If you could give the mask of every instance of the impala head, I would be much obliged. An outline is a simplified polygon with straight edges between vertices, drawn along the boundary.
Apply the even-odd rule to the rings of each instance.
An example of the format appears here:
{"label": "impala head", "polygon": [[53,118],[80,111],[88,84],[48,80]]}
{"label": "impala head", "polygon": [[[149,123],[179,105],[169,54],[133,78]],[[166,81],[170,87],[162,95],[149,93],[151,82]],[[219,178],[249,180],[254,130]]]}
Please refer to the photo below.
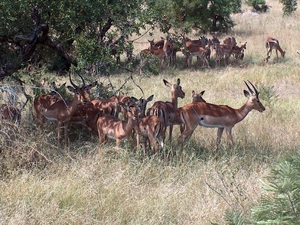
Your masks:
{"label": "impala head", "polygon": [[136,103],[135,98],[132,98],[131,102],[128,107],[127,105],[126,105],[121,102],[119,102],[119,105],[126,110],[128,118],[132,118],[133,120],[137,120],[139,118],[141,110],[140,112],[140,110]]}
{"label": "impala head", "polygon": [[[259,93],[253,84],[249,81],[245,82],[245,83],[247,87],[250,92],[250,93],[246,90],[244,90],[244,94],[248,99],[248,103],[249,101],[253,109],[260,111],[258,112],[262,112],[266,109],[265,108],[260,101],[258,96],[259,94]],[[252,86],[253,90],[250,87],[247,83],[247,82]]]}
{"label": "impala head", "polygon": [[170,87],[172,92],[172,96],[177,97],[183,98],[185,97],[185,93],[183,91],[181,86],[180,85],[180,80],[179,77],[177,80],[177,84],[172,84],[167,81],[164,79],[163,81],[166,86]]}
{"label": "impala head", "polygon": [[193,89],[192,94],[192,101],[193,103],[200,102],[206,102],[202,97],[205,91],[203,91],[198,94],[197,95]]}
{"label": "impala head", "polygon": [[[77,92],[82,96],[83,100],[82,102],[86,103],[86,102],[91,100],[90,95],[90,89],[96,86],[97,85],[97,81],[94,82],[94,83],[87,85],[86,85],[84,80],[82,76],[79,74],[78,74],[80,77],[82,81],[82,86],[80,87],[78,86],[72,81],[71,76],[69,73],[69,78],[71,85],[72,83],[73,88],[70,86],[68,86],[68,89],[72,92],[77,94],[76,92]],[[73,87],[76,91],[74,92]]]}
{"label": "impala head", "polygon": [[86,102],[84,97],[82,93],[82,90],[79,88],[75,88],[71,86],[67,86],[68,90],[73,93],[74,93],[74,99],[75,97],[79,105],[81,103],[85,104]]}
{"label": "impala head", "polygon": [[246,45],[247,43],[246,41],[243,45],[242,44],[240,48],[242,49],[246,49]]}
{"label": "impala head", "polygon": [[154,95],[149,96],[147,99],[141,98],[136,102],[136,103],[139,108],[141,112],[141,113],[140,117],[144,117],[145,115],[145,114],[147,103],[153,100]]}

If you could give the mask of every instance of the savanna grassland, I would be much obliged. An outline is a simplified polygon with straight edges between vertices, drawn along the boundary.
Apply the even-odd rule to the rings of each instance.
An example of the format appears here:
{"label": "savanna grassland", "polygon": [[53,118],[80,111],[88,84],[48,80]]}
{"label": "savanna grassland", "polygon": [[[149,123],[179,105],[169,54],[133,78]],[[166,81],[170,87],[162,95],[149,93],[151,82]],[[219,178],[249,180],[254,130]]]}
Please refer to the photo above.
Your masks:
{"label": "savanna grassland", "polygon": [[[178,147],[176,141],[180,130],[176,126],[172,145],[168,142],[164,152],[146,157],[130,148],[127,141],[121,149],[116,149],[113,141],[105,146],[99,146],[97,136],[81,126],[73,124],[70,134],[71,144],[69,149],[57,149],[56,144],[56,125],[47,122],[41,135],[37,135],[31,104],[22,115],[21,129],[17,133],[17,140],[8,141],[3,134],[1,138],[2,152],[1,158],[0,203],[0,224],[144,224],[225,224],[229,212],[251,222],[251,208],[259,203],[262,192],[261,183],[268,174],[273,165],[285,155],[299,152],[300,98],[300,55],[296,54],[300,47],[298,39],[300,35],[299,10],[289,17],[282,17],[282,5],[277,1],[267,1],[267,5],[271,6],[270,12],[263,14],[250,13],[245,5],[245,13],[233,15],[236,25],[232,32],[218,38],[222,40],[227,36],[234,36],[239,45],[247,41],[243,66],[231,66],[218,68],[204,69],[194,63],[192,67],[186,70],[179,61],[177,68],[170,68],[165,66],[159,74],[150,76],[133,74],[135,83],[130,80],[125,84],[129,95],[142,98],[141,86],[145,98],[154,93],[154,101],[161,100],[167,101],[171,100],[170,90],[163,83],[163,78],[175,84],[177,78],[181,78],[181,85],[186,94],[185,99],[179,99],[179,107],[189,103],[192,90],[198,92],[205,90],[204,99],[208,102],[228,105],[234,108],[240,108],[246,101],[243,90],[247,88],[243,81],[249,80],[256,85],[260,93],[259,98],[267,109],[262,113],[252,110],[247,117],[233,128],[234,147],[230,148],[227,144],[226,134],[224,133],[220,149],[216,150],[215,143],[217,130],[198,127],[182,152]],[[274,51],[267,66],[263,63],[266,53],[264,41],[267,36],[277,37],[287,56],[277,61]],[[148,39],[159,39],[162,34],[156,33],[153,37],[145,35],[135,43],[136,53],[148,46]],[[114,86],[120,86],[125,78],[132,74],[123,73],[111,75],[110,80]],[[108,78],[94,77],[104,83],[108,85]],[[179,51],[178,62],[182,55]]]}

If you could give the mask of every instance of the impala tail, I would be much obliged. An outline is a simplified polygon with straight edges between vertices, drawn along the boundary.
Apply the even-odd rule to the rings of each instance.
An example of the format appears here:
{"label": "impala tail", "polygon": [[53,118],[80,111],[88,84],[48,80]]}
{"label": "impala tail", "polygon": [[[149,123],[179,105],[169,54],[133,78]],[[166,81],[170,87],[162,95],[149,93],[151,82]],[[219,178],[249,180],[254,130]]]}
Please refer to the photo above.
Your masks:
{"label": "impala tail", "polygon": [[164,142],[166,130],[166,126],[164,124],[162,120],[158,120],[160,121],[156,124],[154,130],[155,128],[155,138],[158,139],[158,140],[160,144],[162,149],[164,146]]}

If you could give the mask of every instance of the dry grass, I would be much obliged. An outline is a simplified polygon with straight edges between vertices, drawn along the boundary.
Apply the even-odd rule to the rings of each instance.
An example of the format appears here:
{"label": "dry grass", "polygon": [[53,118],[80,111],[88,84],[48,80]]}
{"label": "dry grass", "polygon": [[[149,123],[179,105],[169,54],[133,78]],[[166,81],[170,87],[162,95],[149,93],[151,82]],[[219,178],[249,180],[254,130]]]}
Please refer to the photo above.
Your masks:
{"label": "dry grass", "polygon": [[[190,69],[176,68],[166,68],[159,75],[150,77],[134,75],[135,82],[143,89],[145,97],[155,94],[154,100],[171,100],[170,91],[163,85],[162,78],[174,83],[179,77],[187,97],[178,101],[181,106],[191,101],[190,95],[192,90],[198,92],[205,90],[204,98],[209,102],[229,105],[238,109],[246,100],[243,94],[245,87],[244,80],[249,80],[258,86],[262,103],[266,106],[266,111],[262,114],[256,111],[251,112],[245,119],[234,127],[233,133],[236,146],[230,150],[226,144],[226,134],[222,140],[222,148],[215,152],[216,129],[197,128],[189,143],[181,153],[176,145],[168,144],[166,152],[148,157],[144,157],[138,152],[131,150],[126,142],[123,149],[116,149],[113,144],[100,147],[96,136],[89,134],[87,130],[73,126],[70,135],[72,143],[69,149],[64,150],[56,148],[56,133],[54,124],[46,124],[44,133],[37,135],[30,109],[23,117],[22,126],[18,132],[18,139],[9,141],[1,134],[0,143],[2,145],[1,164],[0,224],[7,224],[208,224],[212,223],[225,224],[224,216],[226,210],[243,211],[245,218],[251,219],[250,208],[257,203],[262,193],[260,182],[268,173],[273,163],[285,154],[290,154],[299,150],[299,110],[300,106],[299,71],[300,57],[296,52],[300,47],[297,38],[300,34],[297,16],[299,11],[290,17],[282,17],[281,6],[278,2],[266,1],[271,7],[270,13],[258,15],[249,13],[233,15],[237,25],[230,36],[235,36],[238,42],[248,42],[244,61],[246,68],[235,67],[204,69],[194,67]],[[286,52],[286,58],[276,62],[274,53],[267,67],[262,61],[266,53],[264,42],[265,36],[273,36],[279,39],[282,47]],[[128,82],[129,95],[141,97],[142,93],[133,82]],[[112,84],[119,86],[128,74],[122,74],[111,77]],[[149,36],[144,36],[142,49],[147,46],[147,39],[154,39]],[[161,34],[156,34],[155,39],[159,38]],[[178,135],[177,127],[174,136]]]}

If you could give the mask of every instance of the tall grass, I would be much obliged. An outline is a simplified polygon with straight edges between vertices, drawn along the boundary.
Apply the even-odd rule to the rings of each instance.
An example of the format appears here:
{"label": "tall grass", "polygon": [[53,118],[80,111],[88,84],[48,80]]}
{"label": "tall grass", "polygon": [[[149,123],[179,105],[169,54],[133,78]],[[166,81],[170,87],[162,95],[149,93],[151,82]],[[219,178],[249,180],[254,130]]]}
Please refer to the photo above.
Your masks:
{"label": "tall grass", "polygon": [[[129,81],[126,85],[131,96],[142,97],[142,92],[136,85],[143,89],[145,98],[154,93],[154,101],[159,100],[169,101],[171,97],[170,90],[162,83],[163,78],[174,83],[179,77],[187,98],[179,99],[179,106],[189,103],[192,90],[198,92],[205,90],[204,98],[209,102],[229,105],[234,108],[240,108],[246,101],[242,91],[246,88],[244,81],[249,80],[257,86],[260,93],[260,98],[267,110],[263,113],[253,111],[232,129],[235,147],[231,148],[227,145],[226,134],[222,139],[222,144],[219,150],[215,149],[217,130],[198,127],[182,152],[175,144],[180,129],[175,128],[174,143],[168,143],[165,151],[155,155],[144,157],[141,153],[130,148],[126,141],[121,149],[115,149],[113,141],[105,146],[99,146],[96,135],[78,125],[72,125],[70,129],[71,144],[68,150],[56,148],[56,124],[46,123],[42,134],[37,135],[31,105],[23,115],[22,125],[13,139],[8,141],[5,135],[1,135],[0,222],[2,224],[209,224],[213,223],[224,224],[226,212],[243,212],[244,218],[251,221],[250,208],[258,202],[262,193],[260,182],[268,173],[274,162],[282,156],[299,150],[299,124],[300,92],[299,71],[300,57],[296,52],[300,47],[297,38],[300,34],[297,16],[300,11],[289,17],[282,17],[281,5],[277,2],[267,1],[271,8],[269,13],[263,14],[244,13],[233,16],[237,25],[229,35],[235,36],[238,42],[247,43],[243,68],[235,66],[207,69],[194,66],[190,69],[184,69],[180,63],[177,68],[166,68],[157,76],[132,75],[136,83]],[[273,36],[279,39],[282,47],[286,52],[286,58],[277,60],[273,51],[269,65],[263,63],[266,53],[264,42],[265,36]],[[112,76],[110,81],[118,87],[129,74],[124,73]],[[136,44],[138,51],[148,46],[147,39],[154,39],[150,36],[146,36]],[[108,82],[105,78],[99,77],[102,82]],[[157,39],[161,36],[158,32],[154,38]]]}

